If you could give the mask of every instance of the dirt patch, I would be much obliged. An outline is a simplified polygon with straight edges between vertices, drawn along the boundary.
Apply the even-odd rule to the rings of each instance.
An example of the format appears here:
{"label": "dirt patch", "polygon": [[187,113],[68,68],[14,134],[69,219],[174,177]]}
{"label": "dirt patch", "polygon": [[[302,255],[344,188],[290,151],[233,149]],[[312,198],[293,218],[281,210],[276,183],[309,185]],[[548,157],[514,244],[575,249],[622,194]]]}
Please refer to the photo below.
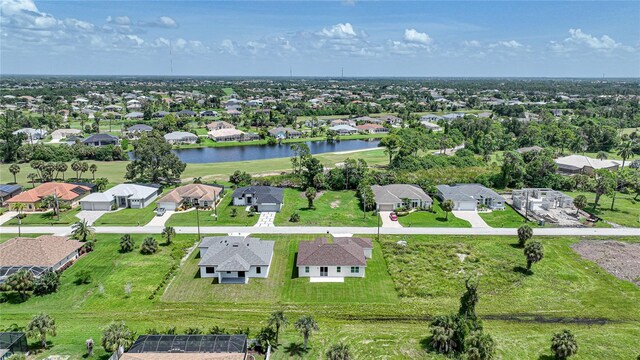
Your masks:
{"label": "dirt patch", "polygon": [[338,208],[340,206],[341,202],[340,200],[336,200],[330,203],[330,207],[333,209]]}
{"label": "dirt patch", "polygon": [[616,241],[605,241],[585,240],[574,244],[570,247],[575,251],[583,258],[593,261],[609,273],[620,279],[629,281],[640,286],[640,243],[628,243]]}

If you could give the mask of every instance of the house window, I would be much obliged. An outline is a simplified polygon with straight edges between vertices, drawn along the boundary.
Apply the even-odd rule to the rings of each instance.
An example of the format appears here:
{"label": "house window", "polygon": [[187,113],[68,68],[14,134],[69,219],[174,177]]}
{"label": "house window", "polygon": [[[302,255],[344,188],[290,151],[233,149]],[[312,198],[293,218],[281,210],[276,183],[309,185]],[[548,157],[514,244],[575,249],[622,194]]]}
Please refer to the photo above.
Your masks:
{"label": "house window", "polygon": [[215,273],[215,267],[206,267],[205,270],[206,273],[209,274]]}
{"label": "house window", "polygon": [[306,266],[305,269],[305,273],[309,273],[310,270],[308,266]]}
{"label": "house window", "polygon": [[336,272],[339,273],[341,272],[341,267],[339,266],[336,267]]}
{"label": "house window", "polygon": [[228,271],[225,273],[230,274],[231,274],[231,271]]}
{"label": "house window", "polygon": [[256,274],[261,274],[261,267],[256,267]]}
{"label": "house window", "polygon": [[359,267],[351,267],[351,269],[350,269],[352,274],[357,273],[359,273]]}

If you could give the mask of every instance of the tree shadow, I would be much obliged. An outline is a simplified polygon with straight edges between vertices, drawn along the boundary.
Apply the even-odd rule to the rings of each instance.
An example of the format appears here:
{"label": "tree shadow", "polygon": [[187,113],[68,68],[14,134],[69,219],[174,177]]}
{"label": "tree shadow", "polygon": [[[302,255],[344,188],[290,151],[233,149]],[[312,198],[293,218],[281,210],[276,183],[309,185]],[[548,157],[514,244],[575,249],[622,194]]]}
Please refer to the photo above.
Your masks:
{"label": "tree shadow", "polygon": [[556,358],[556,357],[551,355],[543,354],[538,357],[538,360],[555,360]]}
{"label": "tree shadow", "polygon": [[429,352],[433,351],[433,348],[431,344],[431,338],[430,336],[428,337],[422,338],[419,342],[422,349]]}
{"label": "tree shadow", "polygon": [[511,243],[510,246],[513,248],[520,249],[524,248],[518,243]]}
{"label": "tree shadow", "polygon": [[444,217],[436,217],[436,219],[435,217],[436,221],[443,222],[448,222],[448,219]]}
{"label": "tree shadow", "polygon": [[513,269],[514,272],[520,273],[527,276],[532,275],[533,273],[532,271],[528,270],[524,267],[520,266],[515,266]]}
{"label": "tree shadow", "polygon": [[14,292],[4,292],[0,297],[0,303],[18,304],[26,302],[30,297],[28,293],[25,298],[22,298],[18,293]]}
{"label": "tree shadow", "polygon": [[296,266],[297,262],[298,253],[296,252],[294,256],[292,270],[291,278],[294,279],[298,278],[299,276],[298,267]]}
{"label": "tree shadow", "polygon": [[303,344],[304,343],[289,343],[283,350],[290,356],[303,356],[308,351],[304,349]]}

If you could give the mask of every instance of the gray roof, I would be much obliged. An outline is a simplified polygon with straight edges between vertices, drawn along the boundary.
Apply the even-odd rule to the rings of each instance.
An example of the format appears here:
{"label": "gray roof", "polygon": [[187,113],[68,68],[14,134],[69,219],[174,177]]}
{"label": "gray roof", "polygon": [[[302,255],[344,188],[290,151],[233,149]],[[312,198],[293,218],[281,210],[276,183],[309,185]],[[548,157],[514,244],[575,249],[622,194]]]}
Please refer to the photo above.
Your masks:
{"label": "gray roof", "polygon": [[421,188],[416,185],[404,184],[392,184],[383,186],[375,185],[371,186],[375,199],[376,204],[393,204],[401,202],[403,198],[415,199],[419,199],[423,201],[432,201],[431,197],[424,192]]}
{"label": "gray roof", "polygon": [[200,266],[215,266],[217,271],[248,271],[251,266],[269,266],[273,253],[274,241],[264,241],[257,238],[238,236],[216,236],[203,238],[199,246],[201,254]]}
{"label": "gray roof", "polygon": [[329,243],[326,238],[319,238],[313,241],[301,241],[298,246],[297,266],[366,266],[366,258],[364,254],[364,249],[373,247],[371,239],[365,238],[334,238],[333,243]]}
{"label": "gray roof", "polygon": [[100,133],[98,134],[94,134],[82,141],[85,143],[92,143],[101,141],[103,142],[107,141],[118,142],[118,137],[108,134],[104,133]]}
{"label": "gray roof", "polygon": [[484,198],[492,198],[501,201],[506,201],[503,197],[494,191],[479,184],[456,184],[451,186],[447,185],[441,185],[435,186],[443,196],[445,200],[450,199],[454,201],[469,201]]}
{"label": "gray roof", "polygon": [[173,140],[192,139],[197,138],[197,135],[187,132],[178,131],[174,132],[168,133],[164,135],[165,140]]}
{"label": "gray roof", "polygon": [[284,189],[276,187],[268,186],[248,186],[236,189],[231,196],[235,198],[244,197],[246,193],[254,196],[256,203],[260,204],[267,203],[276,203],[280,204],[283,203],[284,193]]}
{"label": "gray roof", "polygon": [[0,184],[0,196],[5,196],[14,192],[22,189],[22,185],[6,184]]}
{"label": "gray roof", "polygon": [[291,128],[279,127],[278,127],[268,130],[268,133],[275,136],[280,133],[298,135],[302,133],[298,131]]}
{"label": "gray roof", "polygon": [[127,131],[131,132],[136,131],[151,131],[154,129],[150,126],[145,124],[137,124],[127,128]]}

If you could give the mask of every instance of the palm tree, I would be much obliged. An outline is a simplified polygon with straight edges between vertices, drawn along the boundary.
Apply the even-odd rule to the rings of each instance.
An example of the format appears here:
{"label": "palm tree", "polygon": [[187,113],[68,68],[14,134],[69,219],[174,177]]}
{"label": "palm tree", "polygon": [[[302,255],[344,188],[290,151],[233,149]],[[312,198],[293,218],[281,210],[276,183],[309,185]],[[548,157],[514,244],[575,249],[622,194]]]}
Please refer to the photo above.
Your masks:
{"label": "palm tree", "polygon": [[120,242],[120,246],[121,252],[130,252],[134,249],[135,245],[135,244],[130,235],[131,234],[125,234],[121,237]]}
{"label": "palm tree", "polygon": [[343,343],[333,344],[327,351],[325,355],[326,355],[327,360],[348,360],[352,359],[352,355],[350,349],[348,345]]}
{"label": "palm tree", "polygon": [[627,159],[630,159],[634,157],[634,145],[631,141],[627,141],[619,146],[617,154],[623,159],[621,169],[624,169],[625,163]]}
{"label": "palm tree", "polygon": [[451,316],[437,316],[431,324],[431,346],[438,352],[442,354],[447,354],[456,350],[456,340],[454,339],[455,331],[455,319]]}
{"label": "palm tree", "polygon": [[202,177],[194,177],[193,182],[195,184],[202,184]]}
{"label": "palm tree", "polygon": [[105,350],[110,353],[118,351],[119,353],[120,347],[126,349],[133,344],[134,333],[126,326],[124,322],[117,323],[113,322],[104,330],[102,338],[102,345]]}
{"label": "palm tree", "polygon": [[94,228],[89,225],[87,221],[83,219],[83,220],[79,221],[72,225],[72,234],[73,238],[86,242],[88,237],[93,236],[95,232]]}
{"label": "palm tree", "polygon": [[306,352],[308,345],[308,341],[309,337],[313,331],[319,330],[319,326],[315,320],[312,316],[305,315],[298,319],[294,324],[295,329],[299,331],[303,335],[304,339],[304,349]]}
{"label": "palm tree", "polygon": [[281,327],[286,327],[290,324],[289,323],[288,319],[282,310],[272,312],[268,320],[268,325],[270,326],[274,326],[276,331],[276,344],[278,344],[279,332]]}
{"label": "palm tree", "polygon": [[556,359],[566,359],[571,356],[577,353],[578,349],[577,342],[574,335],[568,330],[563,330],[562,332],[554,334],[552,338],[552,342],[551,349],[554,353]]}
{"label": "palm tree", "polygon": [[40,343],[42,348],[45,349],[47,344],[46,337],[47,339],[47,335],[56,336],[56,329],[55,320],[45,313],[41,313],[34,316],[28,325],[27,330],[30,336],[35,336],[39,337]]}
{"label": "palm tree", "polygon": [[33,289],[34,283],[34,276],[30,271],[26,270],[20,270],[15,273],[9,276],[6,280],[5,284],[7,288],[18,293],[20,297],[23,301],[27,299],[27,293]]}
{"label": "palm tree", "polygon": [[536,241],[528,243],[525,247],[524,254],[527,260],[527,271],[531,272],[530,271],[532,264],[538,262],[543,259],[544,253],[544,249],[541,243]]}
{"label": "palm tree", "polygon": [[18,234],[20,237],[21,233],[21,227],[22,211],[24,210],[25,206],[25,204],[23,203],[18,203],[20,202],[11,204],[11,208],[19,213],[18,214],[17,218],[18,220]]}
{"label": "palm tree", "polygon": [[145,255],[153,254],[157,251],[158,247],[158,244],[156,240],[152,237],[147,237],[143,242],[140,249],[140,252]]}
{"label": "palm tree", "polygon": [[519,246],[524,247],[527,241],[532,238],[533,234],[533,230],[532,229],[529,225],[523,224],[518,229],[518,236]]}
{"label": "palm tree", "polygon": [[488,360],[493,359],[495,351],[495,343],[491,336],[482,332],[478,330],[470,333],[465,339],[466,359],[471,360]]}
{"label": "palm tree", "polygon": [[599,151],[596,155],[596,158],[599,160],[606,160],[608,157],[607,153],[603,151]]}
{"label": "palm tree", "polygon": [[105,189],[108,184],[108,179],[103,177],[102,177],[95,180],[94,183],[96,186],[98,191],[101,191]]}
{"label": "palm tree", "polygon": [[82,162],[80,165],[80,176],[82,176],[84,172],[85,172],[89,170],[89,166],[87,162]]}
{"label": "palm tree", "polygon": [[446,199],[441,205],[442,208],[445,213],[445,218],[447,222],[448,220],[448,214],[454,209],[455,205],[452,199]]}
{"label": "palm tree", "polygon": [[171,239],[176,236],[176,232],[174,228],[166,225],[162,232],[162,236],[166,239],[166,245],[170,245],[171,243]]}
{"label": "palm tree", "polygon": [[305,192],[305,195],[308,201],[308,208],[310,209],[314,209],[314,200],[317,194],[317,192],[315,188],[313,187],[308,187]]}
{"label": "palm tree", "polygon": [[89,166],[89,170],[92,174],[92,177],[94,181],[95,179],[95,173],[97,170],[98,169],[96,164],[92,164]]}
{"label": "palm tree", "polygon": [[65,178],[65,173],[68,169],[68,165],[67,164],[63,162],[60,162],[55,165],[57,173],[56,174],[56,179],[58,175],[58,173],[62,173],[62,179],[64,182]]}
{"label": "palm tree", "polygon": [[16,176],[20,171],[20,166],[16,164],[11,164],[9,168],[10,173],[13,175],[14,179],[14,183],[17,183]]}
{"label": "palm tree", "polygon": [[80,178],[79,171],[80,173],[81,167],[81,162],[79,161],[73,161],[71,165],[71,169],[76,172],[76,180],[79,180]]}
{"label": "palm tree", "polygon": [[35,173],[29,173],[27,176],[27,177],[30,181],[32,185],[32,188],[35,188],[35,179],[37,178],[37,174]]}
{"label": "palm tree", "polygon": [[586,208],[588,204],[587,197],[584,195],[581,194],[575,197],[573,203],[575,204],[574,205],[577,209],[576,215],[578,215],[580,211]]}

